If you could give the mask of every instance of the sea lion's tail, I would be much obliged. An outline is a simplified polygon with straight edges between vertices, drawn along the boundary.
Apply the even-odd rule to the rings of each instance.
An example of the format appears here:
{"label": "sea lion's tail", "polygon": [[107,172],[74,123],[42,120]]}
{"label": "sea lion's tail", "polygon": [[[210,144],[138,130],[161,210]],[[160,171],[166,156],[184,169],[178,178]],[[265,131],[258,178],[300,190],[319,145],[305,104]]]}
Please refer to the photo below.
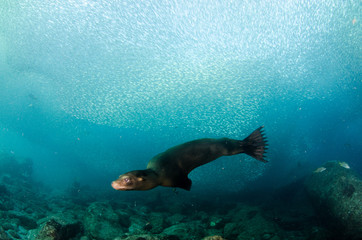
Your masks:
{"label": "sea lion's tail", "polygon": [[263,127],[265,126],[261,126],[253,132],[247,137],[242,141],[242,145],[244,152],[245,153],[254,158],[260,161],[264,162],[268,162],[269,161],[265,160],[265,156],[267,148],[267,140],[263,132]]}

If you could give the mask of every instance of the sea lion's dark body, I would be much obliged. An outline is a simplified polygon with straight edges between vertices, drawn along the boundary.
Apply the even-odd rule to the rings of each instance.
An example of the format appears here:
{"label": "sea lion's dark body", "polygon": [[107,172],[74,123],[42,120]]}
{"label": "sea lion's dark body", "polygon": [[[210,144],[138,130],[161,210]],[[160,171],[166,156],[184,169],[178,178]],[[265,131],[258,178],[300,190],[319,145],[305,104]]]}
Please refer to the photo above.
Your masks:
{"label": "sea lion's dark body", "polygon": [[233,155],[231,152],[235,147],[239,141],[224,138],[222,139],[202,139],[189,142],[173,147],[164,152],[159,154],[150,160],[146,169],[151,169],[157,172],[163,180],[165,179],[163,186],[178,187],[188,189],[191,185],[191,180],[188,179],[188,174],[195,168],[212,161],[222,156]]}
{"label": "sea lion's dark body", "polygon": [[228,156],[243,153],[245,153],[261,161],[265,162],[264,155],[266,148],[266,140],[261,132],[262,126],[243,140],[236,140],[227,138],[215,139],[201,139],[188,142],[171,148],[153,157],[149,162],[146,170],[137,170],[121,175],[118,180],[114,181],[111,185],[117,190],[147,190],[160,185],[167,187],[177,187],[190,190],[192,182],[187,176],[193,169],[212,161],[222,156]]}

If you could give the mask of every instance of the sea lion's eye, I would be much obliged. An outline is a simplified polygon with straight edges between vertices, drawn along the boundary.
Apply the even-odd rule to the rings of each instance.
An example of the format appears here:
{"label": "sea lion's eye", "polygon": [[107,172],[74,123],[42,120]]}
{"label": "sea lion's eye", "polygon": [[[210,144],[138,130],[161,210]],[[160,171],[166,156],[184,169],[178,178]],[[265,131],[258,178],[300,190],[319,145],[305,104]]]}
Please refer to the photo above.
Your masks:
{"label": "sea lion's eye", "polygon": [[131,182],[130,178],[127,177],[122,180],[127,184],[130,184]]}

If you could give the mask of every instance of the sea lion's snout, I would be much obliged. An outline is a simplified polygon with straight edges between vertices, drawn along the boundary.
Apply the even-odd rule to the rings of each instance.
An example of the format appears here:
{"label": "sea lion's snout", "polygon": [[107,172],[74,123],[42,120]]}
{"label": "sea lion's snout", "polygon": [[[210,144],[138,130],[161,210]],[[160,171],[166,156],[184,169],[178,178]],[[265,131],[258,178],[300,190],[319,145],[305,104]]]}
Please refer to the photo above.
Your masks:
{"label": "sea lion's snout", "polygon": [[137,171],[132,171],[119,176],[119,178],[111,183],[111,186],[116,190],[122,191],[139,190],[147,190],[155,187],[159,185],[158,177],[159,176],[155,174],[153,170],[135,170]]}
{"label": "sea lion's snout", "polygon": [[111,183],[112,187],[116,190],[122,191],[129,190],[133,190],[135,187],[135,182],[132,176],[126,175],[121,175],[119,178]]}
{"label": "sea lion's snout", "polygon": [[117,190],[122,190],[122,186],[116,181],[113,181],[111,184],[114,189]]}
{"label": "sea lion's snout", "polygon": [[124,181],[120,181],[120,179],[116,180],[111,183],[111,185],[115,190],[121,191],[134,190],[134,186],[133,185],[127,186],[129,185],[124,184]]}

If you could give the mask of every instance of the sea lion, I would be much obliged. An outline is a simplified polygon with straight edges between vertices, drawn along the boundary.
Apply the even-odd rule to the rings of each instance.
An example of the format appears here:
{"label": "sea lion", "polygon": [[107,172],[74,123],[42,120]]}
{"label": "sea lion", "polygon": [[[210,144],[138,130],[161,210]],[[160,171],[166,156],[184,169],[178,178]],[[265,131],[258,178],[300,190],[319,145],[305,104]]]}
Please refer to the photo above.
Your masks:
{"label": "sea lion", "polygon": [[112,182],[112,187],[116,190],[124,191],[131,190],[149,190],[158,186],[171,187],[178,187],[189,191],[193,182],[187,176],[193,169],[210,162],[222,156],[229,156],[244,153],[262,162],[267,162],[264,155],[267,148],[267,141],[262,131],[263,126],[257,129],[243,140],[236,140],[227,138],[213,139],[208,138],[195,140],[178,145],[169,149],[164,152],[157,155],[150,160],[145,170],[136,170],[120,175],[118,179]]}

